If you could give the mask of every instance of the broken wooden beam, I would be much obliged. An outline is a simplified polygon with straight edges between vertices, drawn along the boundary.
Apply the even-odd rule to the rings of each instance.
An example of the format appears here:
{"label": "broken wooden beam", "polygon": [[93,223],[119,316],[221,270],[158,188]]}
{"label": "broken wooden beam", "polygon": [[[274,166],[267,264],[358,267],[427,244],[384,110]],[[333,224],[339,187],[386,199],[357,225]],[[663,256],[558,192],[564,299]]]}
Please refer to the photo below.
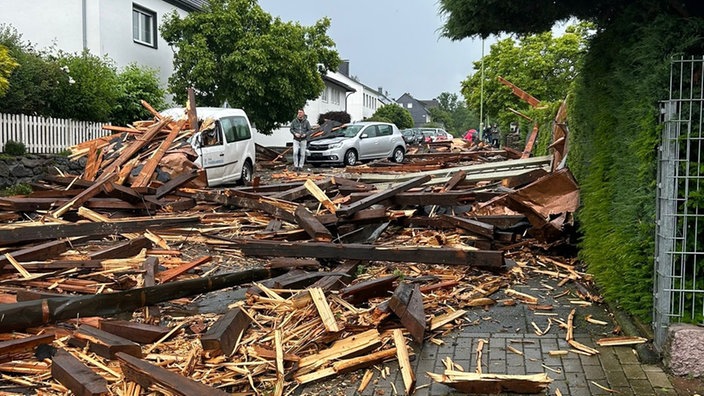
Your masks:
{"label": "broken wooden beam", "polygon": [[199,258],[192,261],[164,271],[159,272],[157,277],[161,284],[169,282],[184,273],[196,267],[207,263],[212,260],[212,256],[204,256]]}
{"label": "broken wooden beam", "polygon": [[464,393],[475,394],[498,394],[502,393],[533,394],[544,392],[552,381],[545,373],[526,375],[492,374],[486,374],[449,370],[445,370],[444,374],[437,374],[428,372],[427,375],[434,381],[446,385]]}
{"label": "broken wooden beam", "polygon": [[321,288],[310,288],[308,290],[325,328],[329,333],[336,333],[341,330],[329,305]]}
{"label": "broken wooden beam", "polygon": [[463,217],[458,216],[442,215],[442,219],[452,225],[456,227],[461,228],[470,232],[473,234],[489,239],[493,239],[494,235],[494,226],[490,224],[483,223],[479,221]]}
{"label": "broken wooden beam", "polygon": [[140,253],[143,249],[147,249],[153,246],[152,242],[144,236],[140,236],[140,237],[121,242],[111,247],[91,253],[89,255],[90,259],[97,260],[101,260],[132,257]]}
{"label": "broken wooden beam", "polygon": [[106,379],[97,374],[75,357],[65,350],[58,350],[52,358],[51,370],[51,374],[53,378],[64,386],[75,395],[88,396],[109,395]]}
{"label": "broken wooden beam", "polygon": [[405,338],[401,329],[393,329],[393,339],[396,347],[399,366],[399,370],[401,371],[405,389],[405,394],[410,395],[414,392],[416,383],[415,374],[411,366]]}
{"label": "broken wooden beam", "polygon": [[105,331],[86,325],[81,325],[78,330],[74,332],[72,336],[67,342],[71,345],[80,348],[85,348],[87,345],[89,350],[100,356],[110,359],[114,359],[117,352],[123,352],[138,357],[142,358],[142,353],[140,345],[132,341]]}
{"label": "broken wooden beam", "polygon": [[296,223],[294,212],[298,204],[287,201],[280,200],[238,190],[231,189],[220,192],[214,192],[198,191],[193,194],[195,199],[214,202],[227,206],[233,206],[243,208],[260,210],[276,218],[280,218],[291,223]]}
{"label": "broken wooden beam", "polygon": [[238,272],[169,283],[150,287],[129,290],[115,293],[45,299],[7,304],[0,304],[0,332],[5,332],[24,329],[50,323],[55,321],[88,316],[112,316],[122,312],[130,312],[147,305],[152,305],[162,302],[217,290],[267,278],[281,271],[257,268]]}
{"label": "broken wooden beam", "polygon": [[196,395],[223,396],[228,395],[228,393],[192,380],[189,378],[155,365],[149,363],[143,360],[124,353],[118,353],[117,356],[125,378],[137,383],[145,389],[153,384],[157,384],[176,394],[185,396]]}
{"label": "broken wooden beam", "polygon": [[501,268],[504,264],[502,251],[461,249],[444,247],[435,248],[431,247],[379,246],[360,244],[340,244],[316,242],[300,243],[289,243],[277,241],[261,241],[240,239],[235,241],[234,246],[242,250],[245,255],[256,256],[297,257],[310,257],[399,262],[413,262],[433,264],[460,265],[495,268]]}
{"label": "broken wooden beam", "polygon": [[331,233],[308,209],[303,205],[299,205],[295,211],[295,217],[298,225],[306,231],[310,235],[313,240],[320,242],[331,242],[333,238]]}
{"label": "broken wooden beam", "polygon": [[396,289],[389,302],[389,307],[399,318],[404,327],[407,329],[415,341],[422,345],[426,327],[426,319],[423,304],[422,295],[417,284],[401,283]]}
{"label": "broken wooden beam", "polygon": [[30,351],[41,344],[50,344],[54,341],[55,336],[52,332],[47,334],[43,334],[7,340],[0,342],[0,362],[11,360],[12,355]]}
{"label": "broken wooden beam", "polygon": [[117,220],[107,223],[71,223],[61,224],[47,223],[43,224],[35,223],[25,223],[0,226],[0,244],[11,244],[21,242],[62,238],[87,235],[96,236],[102,236],[143,231],[147,229],[157,229],[179,227],[198,223],[201,219],[195,215],[190,217],[133,218],[124,220]]}
{"label": "broken wooden beam", "polygon": [[343,206],[338,209],[336,213],[341,217],[347,217],[352,215],[360,210],[367,208],[377,203],[392,197],[398,193],[423,184],[431,179],[429,175],[421,176],[400,184],[394,187],[379,192],[352,204]]}
{"label": "broken wooden beam", "polygon": [[251,322],[251,318],[239,308],[235,308],[230,310],[222,316],[209,328],[207,332],[200,337],[201,344],[204,350],[211,351],[219,351],[226,356],[230,356],[234,351],[236,345],[241,335],[247,328]]}
{"label": "broken wooden beam", "polygon": [[371,279],[340,289],[339,296],[344,299],[353,304],[357,304],[361,302],[366,301],[372,298],[381,297],[388,297],[393,287],[393,283],[398,279],[399,275],[388,275],[383,277]]}
{"label": "broken wooden beam", "polygon": [[166,327],[142,323],[133,322],[121,320],[101,320],[99,323],[99,328],[104,331],[141,344],[146,344],[155,342],[168,334],[171,329]]}

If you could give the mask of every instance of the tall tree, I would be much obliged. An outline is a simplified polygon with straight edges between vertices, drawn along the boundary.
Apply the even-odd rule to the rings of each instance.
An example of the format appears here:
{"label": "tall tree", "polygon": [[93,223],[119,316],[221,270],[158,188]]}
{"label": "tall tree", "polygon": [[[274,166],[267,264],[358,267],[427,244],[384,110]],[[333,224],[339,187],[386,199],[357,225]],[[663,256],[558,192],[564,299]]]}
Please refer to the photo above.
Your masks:
{"label": "tall tree", "polygon": [[333,41],[326,33],[331,21],[325,17],[309,27],[294,23],[283,23],[279,17],[274,19],[259,6],[256,0],[210,0],[202,12],[191,13],[183,19],[175,13],[166,16],[160,31],[168,43],[177,49],[174,56],[174,73],[169,80],[170,89],[178,101],[186,102],[186,88],[194,86],[198,105],[220,106],[226,101],[232,106],[245,109],[260,132],[268,134],[281,124],[289,121],[294,117],[296,109],[303,107],[306,101],[317,98],[325,87],[318,64],[329,70],[336,70],[340,60]]}
{"label": "tall tree", "polygon": [[524,34],[539,33],[549,31],[556,22],[565,21],[571,18],[594,22],[601,27],[606,26],[629,7],[636,5],[644,11],[666,8],[664,11],[687,17],[701,17],[704,13],[704,4],[699,0],[593,0],[589,1],[577,0],[440,0],[440,10],[447,17],[441,33],[450,39],[459,40],[468,37],[479,36],[485,38],[493,34],[511,33]]}
{"label": "tall tree", "polygon": [[4,95],[9,85],[8,79],[14,69],[19,65],[10,54],[10,53],[6,46],[0,45],[0,98]]}
{"label": "tall tree", "polygon": [[478,117],[474,112],[470,110],[457,94],[448,92],[443,92],[435,99],[440,103],[438,107],[431,108],[429,111],[433,121],[443,123],[449,132],[457,136],[461,136],[461,133],[472,127],[476,128],[479,122]]}
{"label": "tall tree", "polygon": [[512,93],[508,87],[498,81],[499,75],[543,102],[559,101],[565,98],[571,83],[576,77],[579,64],[586,51],[590,24],[582,23],[567,28],[565,34],[556,38],[549,32],[525,36],[519,39],[507,38],[497,42],[491,46],[490,53],[483,58],[484,79],[482,96],[482,60],[474,62],[475,73],[462,82],[462,92],[470,108],[479,108],[483,97],[483,105],[485,117],[493,121],[498,119],[505,122],[516,117],[508,110],[529,111],[529,105]]}
{"label": "tall tree", "polygon": [[414,124],[412,116],[408,110],[395,103],[380,106],[373,115],[367,120],[374,121],[381,121],[394,123],[399,129],[411,128]]}

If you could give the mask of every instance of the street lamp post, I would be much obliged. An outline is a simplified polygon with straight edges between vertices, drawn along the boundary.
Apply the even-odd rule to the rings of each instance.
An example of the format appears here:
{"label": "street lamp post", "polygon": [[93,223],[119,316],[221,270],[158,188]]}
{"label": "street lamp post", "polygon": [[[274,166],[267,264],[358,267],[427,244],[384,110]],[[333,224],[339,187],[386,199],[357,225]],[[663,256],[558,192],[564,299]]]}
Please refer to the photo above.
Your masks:
{"label": "street lamp post", "polygon": [[480,116],[479,133],[482,140],[485,139],[484,132],[483,106],[484,88],[484,38],[482,38],[481,66],[480,94]]}

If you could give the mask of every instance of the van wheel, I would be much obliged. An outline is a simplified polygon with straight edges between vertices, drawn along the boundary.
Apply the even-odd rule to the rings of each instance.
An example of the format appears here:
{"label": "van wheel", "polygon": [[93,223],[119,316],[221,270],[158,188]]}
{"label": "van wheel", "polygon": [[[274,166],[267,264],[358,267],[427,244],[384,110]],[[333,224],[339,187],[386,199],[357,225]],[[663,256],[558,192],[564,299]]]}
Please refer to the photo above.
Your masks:
{"label": "van wheel", "polygon": [[351,149],[345,153],[344,158],[344,165],[349,166],[354,166],[357,162],[357,154],[355,150]]}
{"label": "van wheel", "polygon": [[244,185],[252,184],[251,183],[253,179],[253,170],[252,163],[248,160],[247,159],[242,168],[241,175],[241,177],[239,181],[239,184]]}
{"label": "van wheel", "polygon": [[397,163],[402,163],[405,157],[405,155],[404,151],[401,147],[397,147],[394,151],[393,153],[392,160]]}

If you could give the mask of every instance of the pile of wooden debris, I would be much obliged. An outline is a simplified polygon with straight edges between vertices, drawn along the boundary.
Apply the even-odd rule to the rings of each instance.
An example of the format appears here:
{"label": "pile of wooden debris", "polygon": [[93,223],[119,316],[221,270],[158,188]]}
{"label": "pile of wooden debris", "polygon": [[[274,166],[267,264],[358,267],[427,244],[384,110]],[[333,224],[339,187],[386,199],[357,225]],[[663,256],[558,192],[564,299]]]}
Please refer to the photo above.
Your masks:
{"label": "pile of wooden debris", "polygon": [[[80,144],[76,150],[89,156],[84,174],[48,177],[30,196],[0,198],[0,250],[0,299],[0,371],[3,377],[0,389],[10,392],[16,387],[33,388],[39,394],[107,394],[138,395],[153,391],[169,394],[197,394],[234,392],[283,394],[302,384],[392,360],[399,360],[407,394],[413,391],[416,375],[410,367],[411,343],[440,342],[443,334],[462,324],[466,310],[494,304],[539,303],[536,297],[513,291],[510,286],[532,271],[579,284],[586,299],[598,299],[588,292],[589,277],[575,269],[573,262],[533,256],[527,246],[561,244],[578,202],[578,189],[568,170],[550,171],[551,157],[506,160],[498,162],[468,161],[479,153],[450,153],[460,165],[422,168],[413,163],[385,172],[350,168],[340,175],[281,173],[285,181],[215,191],[184,184],[197,178],[200,170],[187,165],[188,149],[180,143],[190,134],[186,121],[173,122],[156,114],[155,121],[137,126],[121,135]],[[433,378],[443,382],[516,384],[515,392],[541,390],[550,382],[547,376],[526,378],[459,375],[450,363],[448,372]],[[209,292],[239,286],[247,292],[241,299],[226,301],[216,313],[169,314],[166,304],[188,306]],[[168,153],[179,153],[182,168],[160,181]],[[512,296],[511,301],[491,298],[499,289]],[[573,348],[589,354],[588,347],[574,342]],[[371,377],[367,373],[358,386],[363,390]],[[570,321],[561,324],[569,334]]]}

